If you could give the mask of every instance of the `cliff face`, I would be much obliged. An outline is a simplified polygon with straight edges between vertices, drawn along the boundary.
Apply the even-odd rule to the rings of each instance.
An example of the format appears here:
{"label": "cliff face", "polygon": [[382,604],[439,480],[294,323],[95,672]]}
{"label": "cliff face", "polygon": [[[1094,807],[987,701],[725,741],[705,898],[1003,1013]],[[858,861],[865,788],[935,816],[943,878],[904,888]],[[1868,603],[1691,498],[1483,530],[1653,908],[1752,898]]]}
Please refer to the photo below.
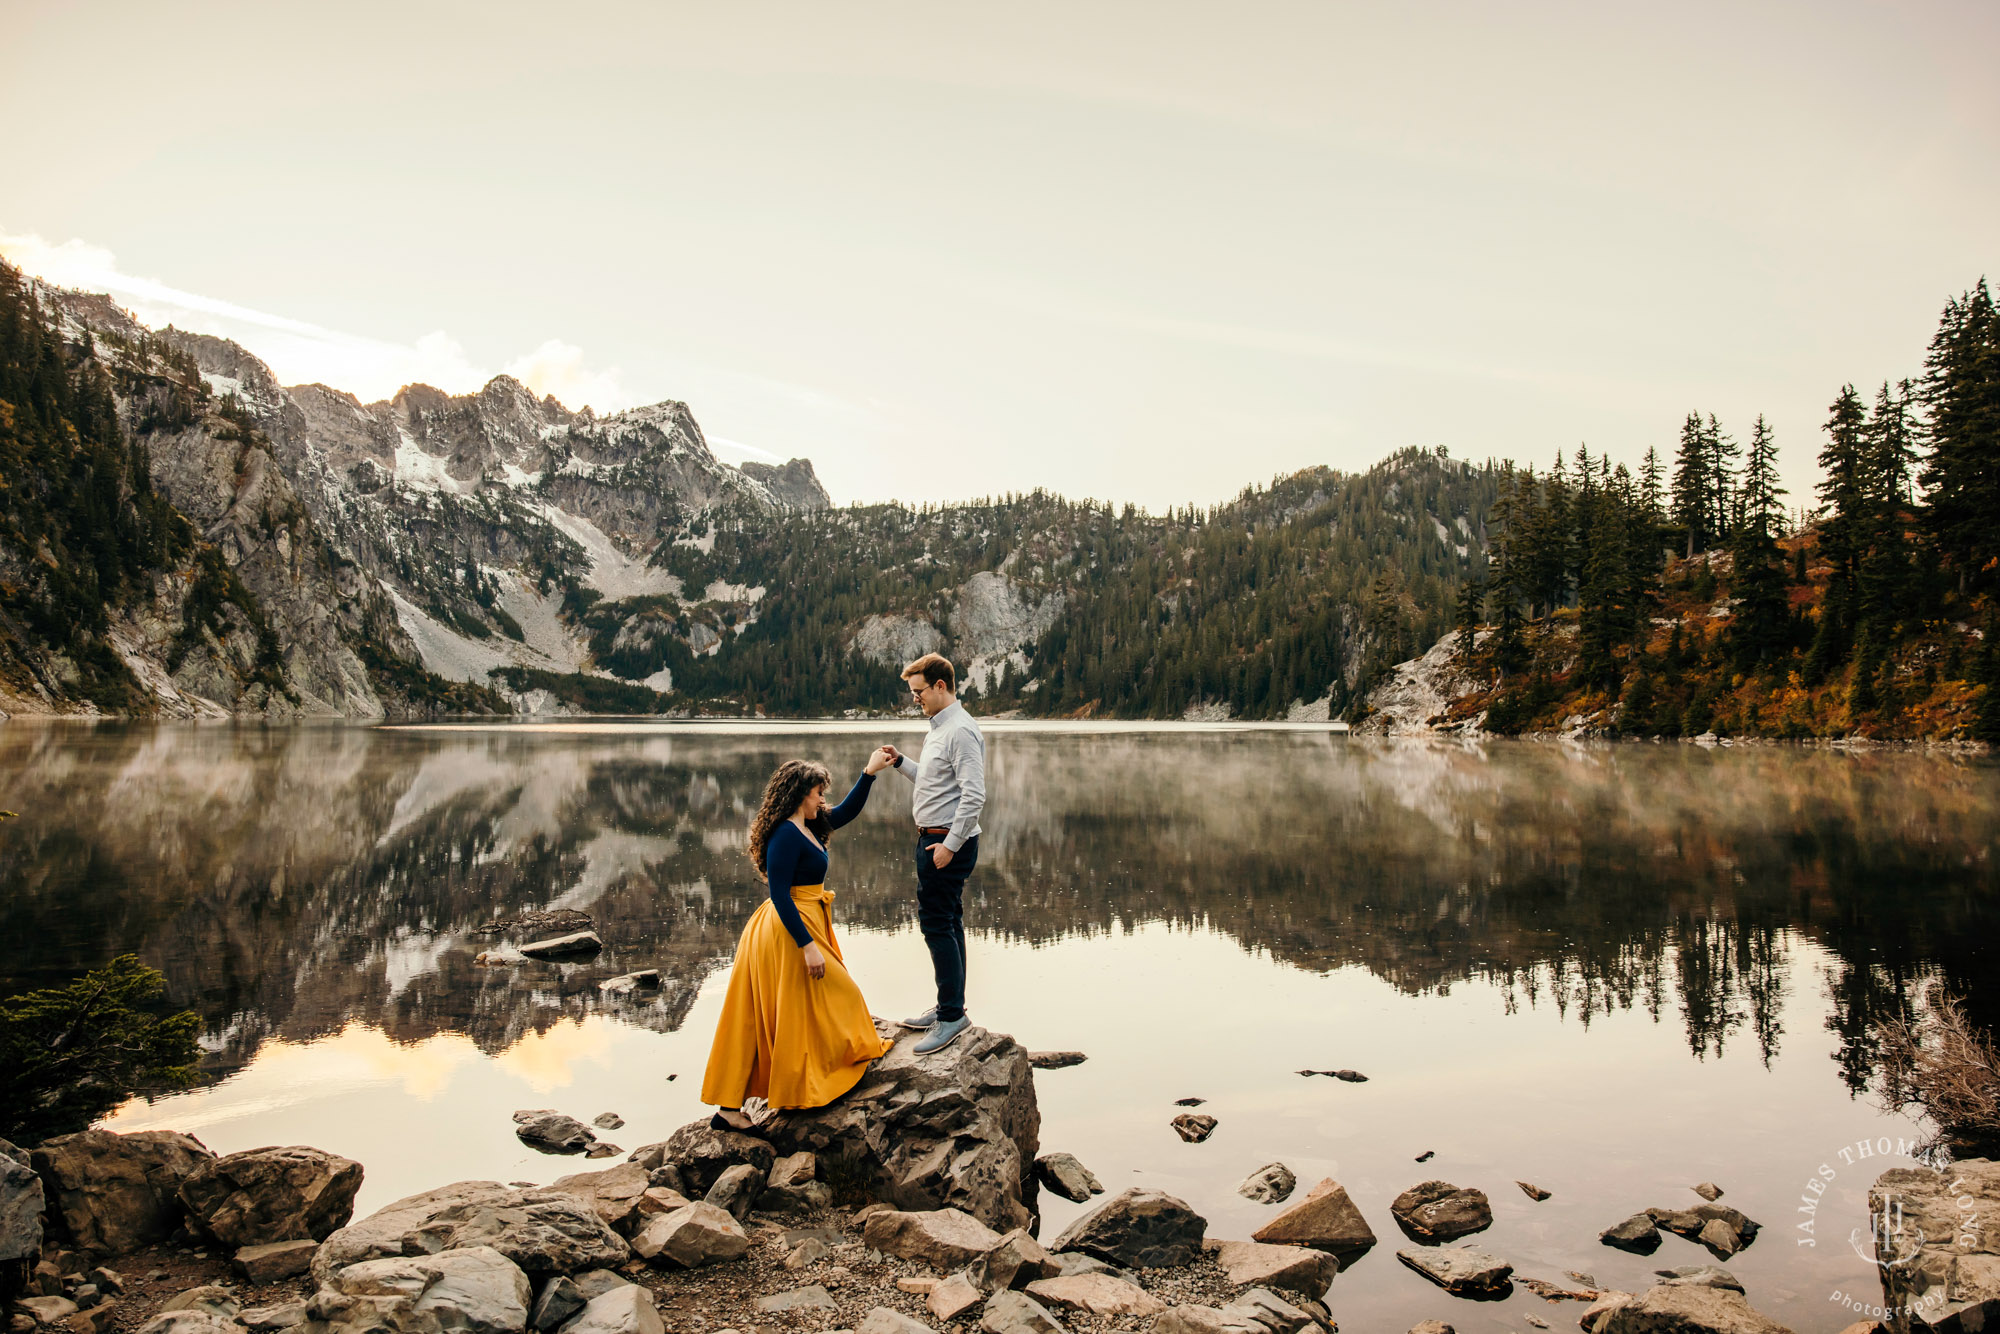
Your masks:
{"label": "cliff face", "polygon": [[[666,402],[601,418],[535,396],[509,376],[459,397],[417,384],[373,405],[321,384],[285,388],[258,358],[228,340],[142,326],[105,298],[27,283],[23,289],[71,363],[104,371],[126,447],[145,461],[153,488],[191,524],[194,546],[150,575],[150,587],[118,598],[103,634],[129,681],[109,692],[71,659],[77,652],[20,623],[5,626],[9,669],[0,673],[0,712],[137,711],[172,716],[347,716],[508,707],[504,697],[483,690],[495,668],[524,667],[567,673],[594,667],[577,613],[595,602],[666,598],[693,606],[753,604],[761,589],[684,592],[679,579],[648,562],[664,544],[702,542],[715,524],[828,504],[808,461],[744,472],[715,460],[686,404]],[[0,551],[0,573],[36,565],[34,550]],[[688,639],[714,638],[716,614],[687,624]]]}

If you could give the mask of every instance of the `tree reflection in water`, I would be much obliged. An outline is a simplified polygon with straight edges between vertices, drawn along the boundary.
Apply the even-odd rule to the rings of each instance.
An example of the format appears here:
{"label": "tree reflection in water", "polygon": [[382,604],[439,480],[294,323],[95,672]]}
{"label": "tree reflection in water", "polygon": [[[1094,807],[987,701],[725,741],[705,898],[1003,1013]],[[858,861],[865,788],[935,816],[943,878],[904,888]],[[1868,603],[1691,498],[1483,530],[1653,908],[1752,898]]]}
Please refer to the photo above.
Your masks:
{"label": "tree reflection in water", "polygon": [[[1035,943],[1159,922],[1219,932],[1281,964],[1317,971],[1360,966],[1410,995],[1491,984],[1507,1007],[1548,1005],[1579,1022],[1632,1007],[1680,1024],[1699,1058],[1752,1042],[1768,1064],[1783,1041],[1785,999],[1800,984],[1830,989],[1843,1079],[1857,1090],[1871,1077],[1877,1028],[1926,977],[1941,977],[1989,1029],[2000,1015],[1993,968],[2000,771],[1988,763],[1927,755],[1764,748],[1383,745],[1313,734],[995,730],[990,734],[991,810],[968,916],[975,929]],[[676,1029],[762,892],[740,850],[747,816],[777,760],[805,754],[850,774],[876,739],[916,740],[906,722],[869,732],[425,730],[8,725],[0,729],[0,771],[14,776],[4,802],[23,814],[0,832],[0,985],[49,986],[130,950],[168,975],[170,999],[202,1014],[211,1073],[239,1068],[268,1036],[307,1040],[359,1019],[403,1041],[462,1031],[490,1053],[602,1006],[596,982],[635,967],[662,969],[661,996],[617,1013],[658,1030]],[[913,924],[904,788],[889,778],[866,818],[841,836],[833,872],[845,921],[882,929]],[[586,964],[496,970],[475,966],[481,924],[530,907],[579,907],[597,920],[607,949]],[[1791,975],[1787,941],[1815,939],[1841,961],[1823,978]]]}

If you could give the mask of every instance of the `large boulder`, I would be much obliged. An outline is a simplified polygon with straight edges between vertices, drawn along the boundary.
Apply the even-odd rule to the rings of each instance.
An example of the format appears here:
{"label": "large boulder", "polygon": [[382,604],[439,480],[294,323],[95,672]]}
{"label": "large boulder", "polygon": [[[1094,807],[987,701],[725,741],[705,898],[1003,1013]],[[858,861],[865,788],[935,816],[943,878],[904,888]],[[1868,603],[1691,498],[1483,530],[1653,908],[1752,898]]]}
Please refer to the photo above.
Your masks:
{"label": "large boulder", "polygon": [[868,1193],[905,1211],[956,1208],[999,1230],[1033,1225],[1036,1187],[1034,1162],[1039,1149],[1040,1117],[1028,1053],[1010,1036],[974,1027],[945,1049],[920,1057],[914,1050],[920,1034],[894,1030],[895,1046],[875,1063],[856,1089],[825,1108],[777,1113],[757,1128],[781,1154],[812,1150],[821,1160],[840,1159]]}
{"label": "large boulder", "polygon": [[31,1166],[29,1154],[0,1139],[0,1262],[28,1259],[38,1255],[42,1248],[45,1193],[41,1179]]}
{"label": "large boulder", "polygon": [[1695,1285],[1658,1285],[1622,1304],[1616,1304],[1598,1319],[1593,1334],[1792,1334],[1786,1327],[1754,1310],[1742,1294],[1727,1289]]}
{"label": "large boulder", "polygon": [[1946,1174],[1908,1168],[1890,1170],[1879,1177],[1869,1192],[1870,1218],[1900,1218],[1901,1230],[1876,1228],[1875,1249],[1883,1290],[1883,1306],[1894,1314],[1890,1322],[1895,1334],[1928,1331],[1968,1331],[2000,1328],[2000,1161],[1966,1159],[1953,1163]]}
{"label": "large boulder", "polygon": [[749,1250],[749,1238],[735,1218],[724,1210],[701,1200],[649,1220],[634,1239],[633,1248],[644,1259],[688,1269],[742,1258]]}
{"label": "large boulder", "polygon": [[1419,1247],[1399,1250],[1396,1256],[1402,1263],[1455,1295],[1495,1296],[1511,1291],[1512,1265],[1487,1253],[1468,1247]]}
{"label": "large boulder", "polygon": [[196,1167],[215,1156],[194,1137],[168,1131],[142,1131],[129,1134],[89,1130],[49,1139],[31,1153],[31,1163],[46,1187],[50,1209],[76,1247],[100,1255],[122,1254],[167,1239],[181,1222],[185,1212],[178,1196],[179,1186]]}
{"label": "large boulder", "polygon": [[630,1247],[599,1216],[594,1208],[571,1193],[547,1188],[515,1188],[488,1181],[466,1181],[407,1197],[328,1235],[314,1259],[312,1273],[323,1286],[334,1271],[351,1264],[387,1257],[414,1256],[483,1245],[492,1247],[534,1278],[621,1265],[630,1259]]}
{"label": "large boulder", "polygon": [[625,1283],[591,1299],[581,1311],[560,1327],[561,1334],[664,1334],[664,1323],[658,1313],[655,1296],[651,1290],[641,1285]]}
{"label": "large boulder", "polygon": [[1391,1203],[1391,1212],[1406,1233],[1414,1239],[1426,1241],[1449,1241],[1483,1230],[1491,1225],[1493,1218],[1487,1195],[1475,1188],[1461,1188],[1440,1179],[1421,1183],[1402,1193]]}
{"label": "large boulder", "polygon": [[930,1211],[883,1211],[869,1217],[864,1226],[864,1241],[870,1248],[904,1259],[921,1261],[941,1270],[952,1270],[968,1264],[999,1246],[1004,1238],[981,1222],[956,1208]]}
{"label": "large boulder", "polygon": [[1154,1190],[1132,1187],[1075,1221],[1057,1237],[1051,1248],[1057,1251],[1080,1251],[1125,1268],[1158,1268],[1188,1265],[1200,1256],[1207,1221],[1176,1197]]}
{"label": "large boulder", "polygon": [[604,1222],[622,1235],[630,1236],[642,1221],[645,1192],[650,1188],[650,1172],[635,1162],[627,1162],[602,1171],[576,1174],[560,1177],[547,1188],[572,1194],[590,1206]]}
{"label": "large boulder", "polygon": [[371,1260],[349,1265],[332,1274],[308,1304],[307,1334],[378,1334],[381,1330],[401,1334],[521,1334],[526,1329],[532,1286],[521,1268],[492,1247],[476,1246],[429,1255]]}
{"label": "large boulder", "polygon": [[304,1239],[321,1240],[351,1219],[354,1199],[364,1177],[361,1163],[303,1145],[247,1150],[201,1161],[181,1182],[178,1194],[189,1214],[210,1236],[227,1247],[237,1248]]}
{"label": "large boulder", "polygon": [[1364,1251],[1376,1243],[1375,1235],[1342,1186],[1328,1177],[1315,1185],[1305,1198],[1281,1212],[1252,1235],[1259,1242],[1308,1246],[1339,1255]]}
{"label": "large boulder", "polygon": [[748,1165],[767,1178],[778,1158],[769,1139],[728,1130],[718,1130],[705,1120],[684,1125],[665,1143],[662,1163],[675,1165],[683,1184],[679,1189],[691,1196],[705,1195],[730,1167]]}

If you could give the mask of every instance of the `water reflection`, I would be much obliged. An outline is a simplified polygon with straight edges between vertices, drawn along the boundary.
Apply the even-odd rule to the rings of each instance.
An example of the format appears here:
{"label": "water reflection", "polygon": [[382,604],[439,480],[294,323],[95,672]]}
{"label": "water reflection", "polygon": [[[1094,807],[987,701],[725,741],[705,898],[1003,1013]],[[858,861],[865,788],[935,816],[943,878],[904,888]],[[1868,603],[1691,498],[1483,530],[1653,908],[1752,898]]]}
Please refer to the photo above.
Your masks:
{"label": "water reflection", "polygon": [[[1410,995],[1488,982],[1513,1006],[1551,1007],[1578,1022],[1633,1008],[1679,1024],[1695,1057],[1746,1046],[1768,1063],[1784,1044],[1787,1000],[1801,986],[1829,988],[1842,1078],[1858,1089],[1871,1071],[1874,1029],[1922,977],[1942,976],[1989,1026],[2000,1018],[1992,965],[2000,782],[1993,765],[1932,756],[1748,749],[1379,746],[1313,733],[1109,733],[996,729],[991,740],[991,812],[969,920],[980,930],[1035,943],[1162,923],[1213,929],[1280,962],[1319,973],[1356,964]],[[240,1068],[267,1038],[316,1039],[358,1020],[403,1043],[460,1033],[490,1054],[608,1005],[631,1024],[677,1029],[761,893],[740,851],[744,822],[776,760],[800,753],[855,771],[874,734],[443,731],[48,726],[0,727],[0,803],[22,813],[0,831],[0,986],[47,986],[130,949],[167,974],[171,998],[203,1015],[210,1071]],[[890,929],[913,921],[903,786],[891,777],[867,817],[840,838],[836,876],[842,917]],[[478,968],[479,925],[528,908],[577,907],[597,919],[607,949],[584,965]],[[666,985],[637,1005],[601,1000],[596,982],[637,967],[659,967]],[[1787,933],[1812,937],[1835,961],[1825,978],[1789,975]]]}

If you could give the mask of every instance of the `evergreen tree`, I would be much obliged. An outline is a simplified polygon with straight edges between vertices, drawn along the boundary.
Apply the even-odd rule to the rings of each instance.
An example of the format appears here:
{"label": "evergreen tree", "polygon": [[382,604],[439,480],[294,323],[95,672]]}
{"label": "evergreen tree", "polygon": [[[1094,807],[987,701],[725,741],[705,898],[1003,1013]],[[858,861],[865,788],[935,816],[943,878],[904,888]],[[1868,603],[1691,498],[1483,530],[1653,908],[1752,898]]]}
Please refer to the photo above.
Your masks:
{"label": "evergreen tree", "polygon": [[1821,504],[1820,549],[1832,567],[1831,579],[1820,606],[1820,621],[1808,660],[1808,680],[1822,680],[1844,661],[1852,643],[1859,606],[1859,575],[1870,523],[1865,409],[1852,384],[1842,387],[1824,427],[1826,438],[1818,459],[1824,475],[1817,489]]}
{"label": "evergreen tree", "polygon": [[1927,355],[1921,389],[1931,449],[1923,474],[1927,502],[1926,525],[1940,555],[1949,562],[1960,590],[2000,588],[2000,318],[1984,277],[1974,289],[1948,302]]}
{"label": "evergreen tree", "polygon": [[1709,524],[1709,456],[1703,424],[1698,413],[1690,413],[1683,424],[1676,456],[1672,487],[1672,520],[1685,533],[1685,554],[1689,559],[1706,548],[1713,534]]}
{"label": "evergreen tree", "polygon": [[1760,413],[1754,425],[1741,482],[1738,525],[1730,543],[1734,568],[1734,589],[1738,604],[1730,629],[1734,657],[1739,666],[1748,667],[1767,663],[1783,649],[1790,617],[1784,575],[1776,540],[1784,513],[1780,498],[1787,493],[1778,483],[1776,444],[1769,424]]}

